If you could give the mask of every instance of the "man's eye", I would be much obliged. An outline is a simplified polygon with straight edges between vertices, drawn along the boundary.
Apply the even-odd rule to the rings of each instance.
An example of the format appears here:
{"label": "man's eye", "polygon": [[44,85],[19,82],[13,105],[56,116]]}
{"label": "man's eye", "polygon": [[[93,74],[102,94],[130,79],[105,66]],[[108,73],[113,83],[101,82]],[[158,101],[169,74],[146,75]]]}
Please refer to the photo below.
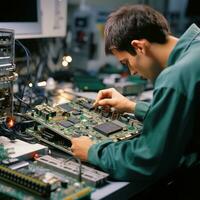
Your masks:
{"label": "man's eye", "polygon": [[123,67],[127,67],[128,66],[127,63],[121,63]]}

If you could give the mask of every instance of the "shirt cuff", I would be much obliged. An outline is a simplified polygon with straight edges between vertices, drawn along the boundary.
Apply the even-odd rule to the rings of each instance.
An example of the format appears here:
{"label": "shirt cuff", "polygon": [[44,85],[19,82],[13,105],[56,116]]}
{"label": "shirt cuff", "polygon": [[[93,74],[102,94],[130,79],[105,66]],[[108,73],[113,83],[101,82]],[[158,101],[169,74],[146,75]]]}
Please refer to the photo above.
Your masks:
{"label": "shirt cuff", "polygon": [[88,153],[88,160],[91,164],[95,165],[99,165],[100,159],[102,152],[103,148],[113,142],[111,141],[113,140],[108,140],[98,143],[94,144],[89,148]]}
{"label": "shirt cuff", "polygon": [[150,103],[145,102],[141,101],[138,101],[136,104],[134,113],[137,119],[138,118],[140,120],[144,120],[145,117],[148,110],[150,106]]}

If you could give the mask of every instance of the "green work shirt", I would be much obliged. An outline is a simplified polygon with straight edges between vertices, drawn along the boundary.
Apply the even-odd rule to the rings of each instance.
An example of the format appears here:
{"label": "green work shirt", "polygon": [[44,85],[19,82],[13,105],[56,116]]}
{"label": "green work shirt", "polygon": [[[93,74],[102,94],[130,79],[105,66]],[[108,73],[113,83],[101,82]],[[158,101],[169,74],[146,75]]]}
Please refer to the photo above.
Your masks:
{"label": "green work shirt", "polygon": [[141,102],[137,104],[135,114],[143,119],[143,130],[141,136],[127,141],[116,142],[106,141],[92,145],[89,150],[88,155],[88,161],[93,164],[98,166],[105,171],[109,173],[113,177],[119,180],[131,181],[135,184],[133,191],[138,192],[144,187],[165,176],[171,172],[181,164],[192,163],[194,158],[191,156],[185,156],[185,152],[188,146],[191,142],[195,131],[200,131],[199,126],[200,121],[197,120],[197,111],[200,107],[200,30],[194,23],[181,37],[172,51],[167,62],[167,66],[159,75],[155,81],[153,96],[150,106]]}

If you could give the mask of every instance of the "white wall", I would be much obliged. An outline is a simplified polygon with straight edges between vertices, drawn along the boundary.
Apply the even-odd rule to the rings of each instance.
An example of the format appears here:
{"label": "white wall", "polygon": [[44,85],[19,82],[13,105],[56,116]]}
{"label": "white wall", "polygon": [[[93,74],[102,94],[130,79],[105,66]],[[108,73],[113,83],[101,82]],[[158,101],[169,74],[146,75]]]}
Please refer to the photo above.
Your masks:
{"label": "white wall", "polygon": [[[77,8],[80,3],[83,2],[84,2],[91,7],[98,10],[103,10],[107,12],[111,12],[110,11],[119,7],[126,4],[131,4],[148,3],[149,5],[162,12],[163,10],[165,1],[168,1],[166,0],[68,0],[69,6],[69,14],[76,8]],[[95,66],[95,69],[97,69],[101,66],[108,62],[114,65],[119,65],[118,61],[112,56],[105,56],[104,49],[104,42],[103,38],[100,38],[98,44],[99,54],[97,59],[93,60],[90,61],[89,64],[88,68],[92,70]]]}
{"label": "white wall", "polygon": [[102,8],[113,9],[125,4],[130,4],[139,3],[143,2],[140,0],[86,0],[87,3],[93,6],[99,7]]}
{"label": "white wall", "polygon": [[122,5],[127,4],[142,3],[150,5],[156,9],[157,9],[162,12],[164,10],[165,4],[165,3],[169,1],[170,0],[68,0],[68,3],[72,5],[72,4],[76,5],[80,3],[81,1],[85,1],[88,4],[95,7],[100,9],[105,8],[106,10],[113,9],[114,9]]}

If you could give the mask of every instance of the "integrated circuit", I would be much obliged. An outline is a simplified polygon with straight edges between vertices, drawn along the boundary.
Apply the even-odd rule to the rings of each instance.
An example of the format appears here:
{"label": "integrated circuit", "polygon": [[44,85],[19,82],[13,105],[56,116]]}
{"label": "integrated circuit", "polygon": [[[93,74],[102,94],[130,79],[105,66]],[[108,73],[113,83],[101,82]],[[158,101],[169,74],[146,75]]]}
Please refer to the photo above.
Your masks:
{"label": "integrated circuit", "polygon": [[61,104],[60,107],[64,109],[66,112],[70,112],[74,110],[68,103],[64,104]]}
{"label": "integrated circuit", "polygon": [[93,110],[94,108],[93,104],[91,103],[83,102],[79,102],[79,104],[83,106],[85,108],[89,110]]}
{"label": "integrated circuit", "polygon": [[74,115],[79,115],[83,112],[80,110],[73,110],[72,113]]}
{"label": "integrated circuit", "polygon": [[119,121],[119,120],[116,120],[112,121],[113,123],[123,128],[128,126],[124,123],[122,122]]}
{"label": "integrated circuit", "polygon": [[122,130],[122,127],[112,122],[108,122],[101,124],[94,127],[93,128],[97,131],[101,133],[106,136],[108,136],[114,133]]}
{"label": "integrated circuit", "polygon": [[74,124],[76,124],[80,122],[81,121],[77,118],[70,116],[68,119],[68,121]]}
{"label": "integrated circuit", "polygon": [[63,121],[59,123],[60,125],[66,128],[70,127],[74,125],[72,122],[68,121]]}

